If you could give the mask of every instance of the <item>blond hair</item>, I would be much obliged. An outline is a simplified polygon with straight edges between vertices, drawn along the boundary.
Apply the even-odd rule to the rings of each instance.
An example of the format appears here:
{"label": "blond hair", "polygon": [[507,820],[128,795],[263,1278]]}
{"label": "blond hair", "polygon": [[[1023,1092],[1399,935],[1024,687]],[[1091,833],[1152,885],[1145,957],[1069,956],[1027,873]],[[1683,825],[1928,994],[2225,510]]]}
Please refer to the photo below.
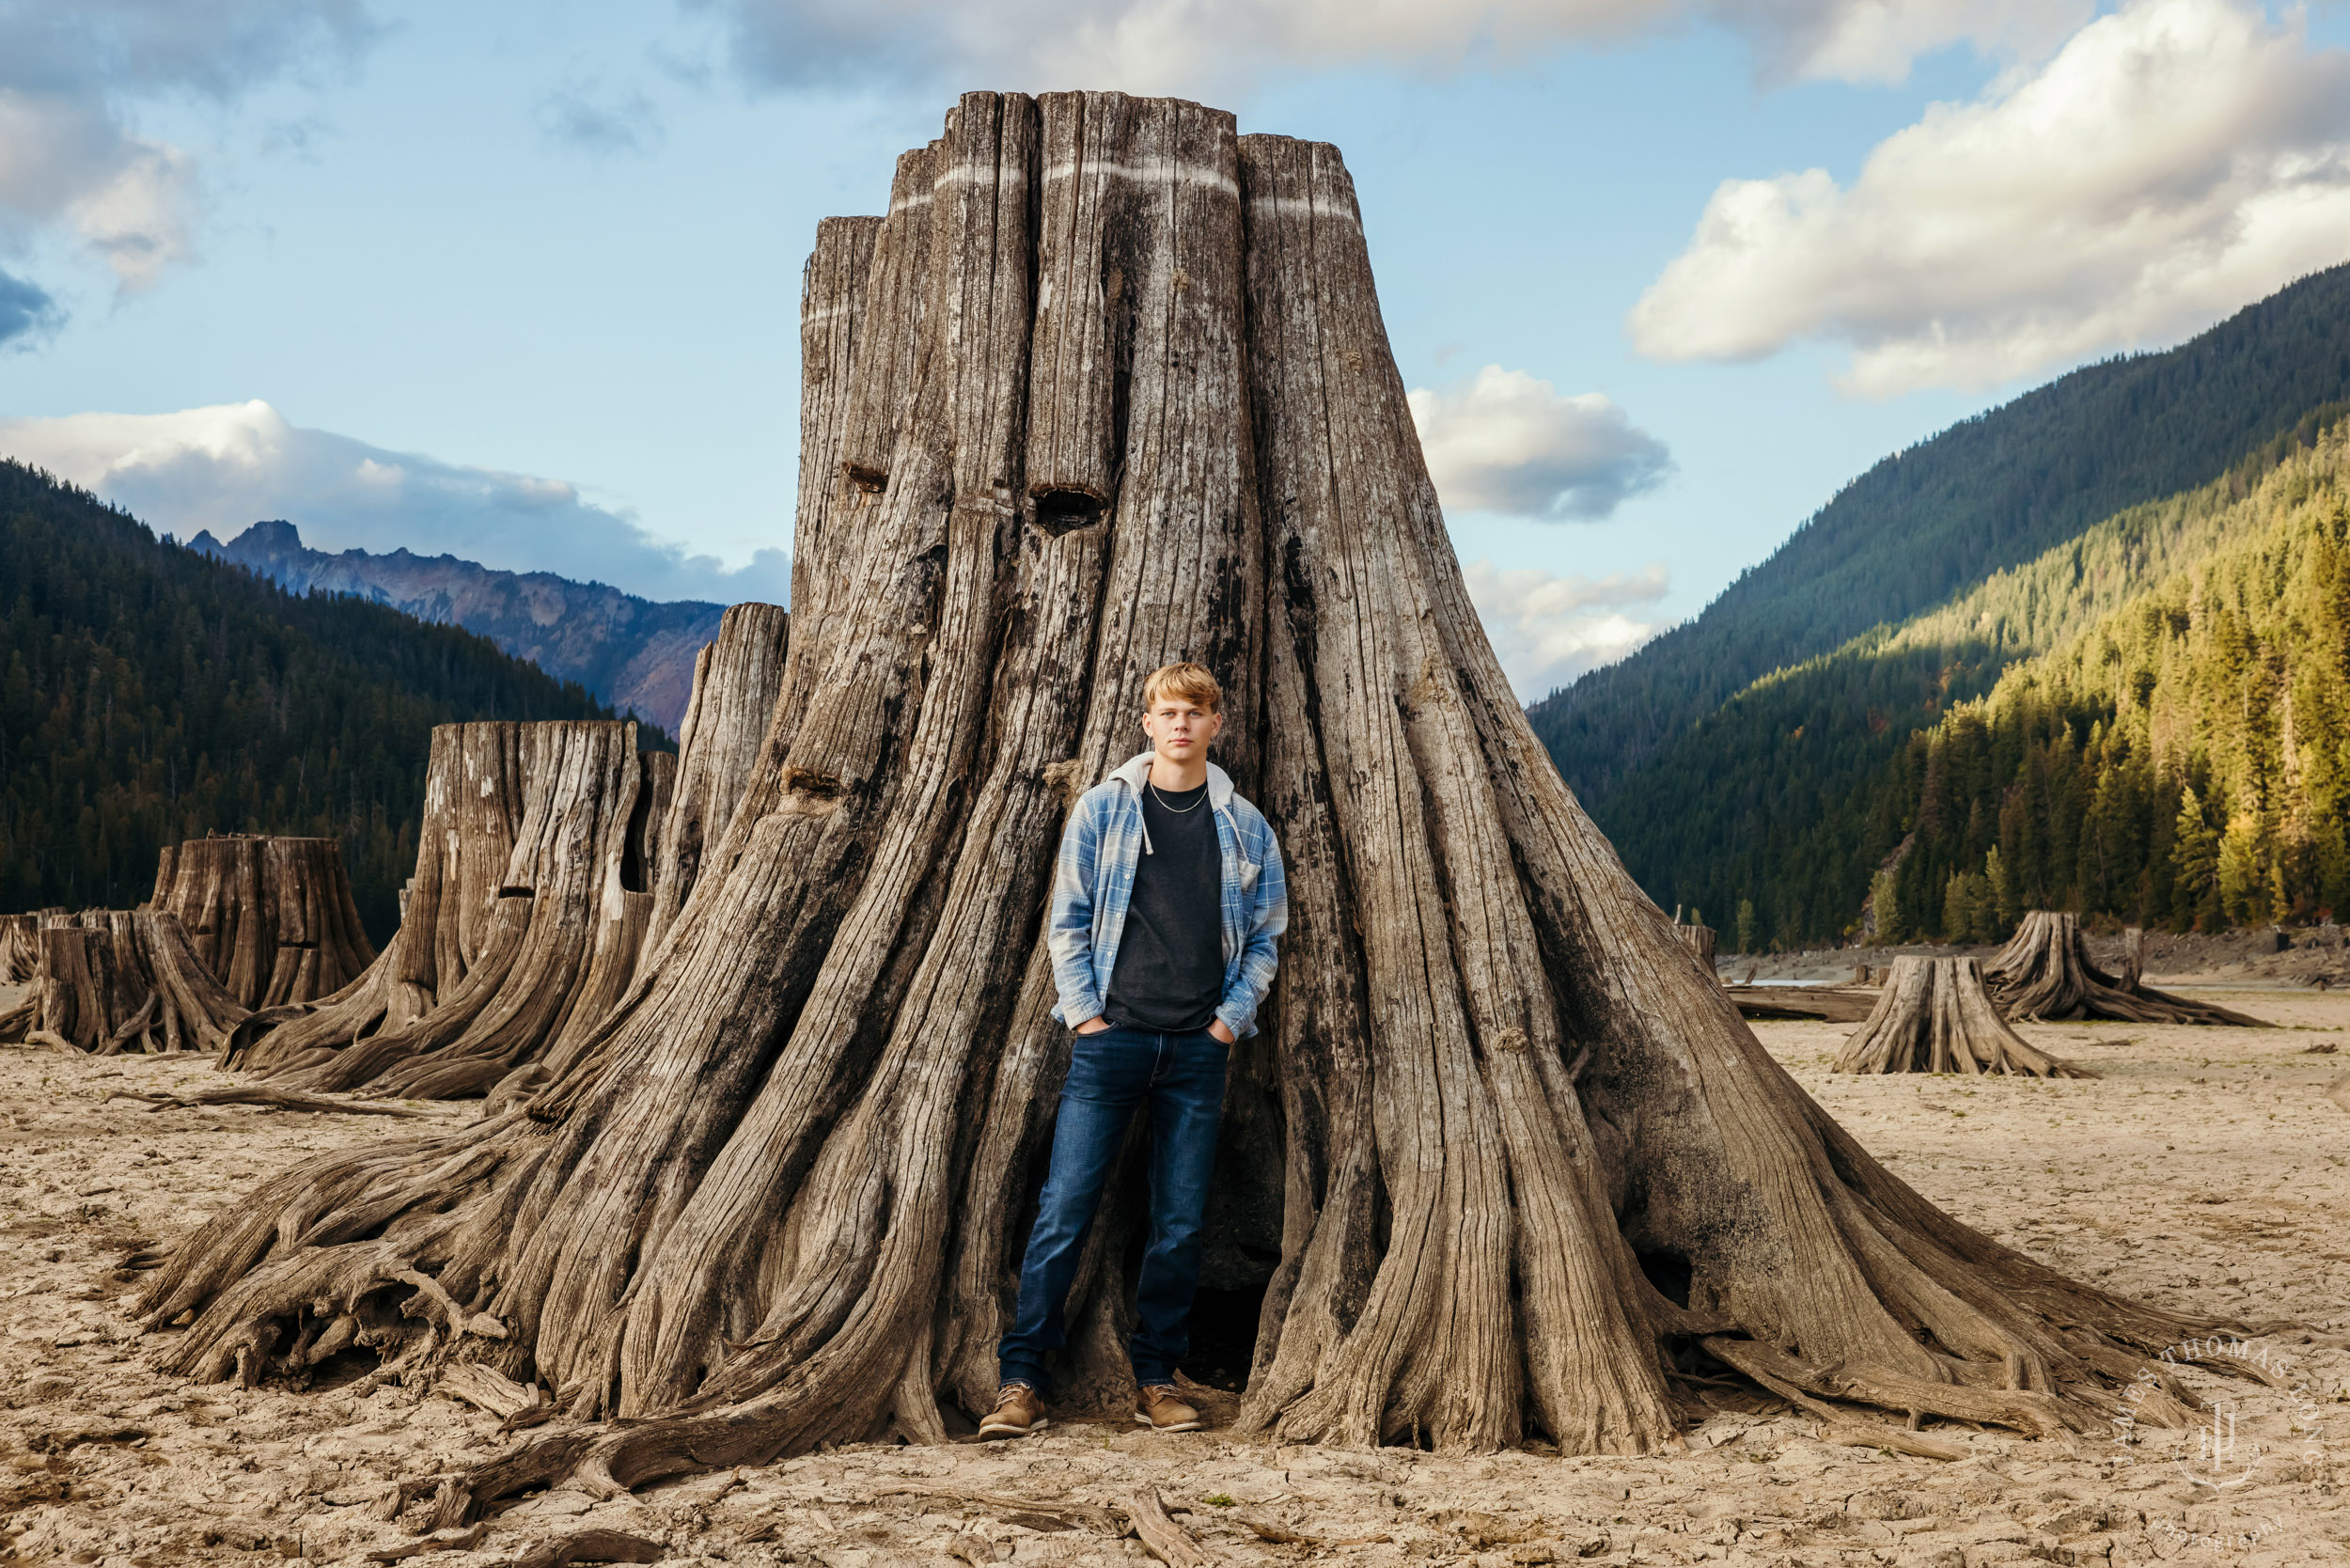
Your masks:
{"label": "blond hair", "polygon": [[1211,672],[1201,665],[1190,662],[1177,662],[1161,666],[1147,678],[1144,692],[1146,712],[1163,697],[1171,696],[1196,703],[1211,713],[1220,713],[1222,689]]}

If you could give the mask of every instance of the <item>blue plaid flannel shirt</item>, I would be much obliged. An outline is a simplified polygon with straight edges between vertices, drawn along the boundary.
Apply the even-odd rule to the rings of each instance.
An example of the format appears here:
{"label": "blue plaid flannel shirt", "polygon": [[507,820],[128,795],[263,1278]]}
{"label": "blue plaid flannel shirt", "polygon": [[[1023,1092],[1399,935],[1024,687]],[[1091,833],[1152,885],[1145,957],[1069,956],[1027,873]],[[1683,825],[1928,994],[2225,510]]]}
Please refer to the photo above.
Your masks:
{"label": "blue plaid flannel shirt", "polygon": [[[1149,852],[1140,794],[1153,757],[1145,751],[1115,770],[1105,781],[1084,793],[1073,808],[1059,847],[1051,894],[1047,939],[1059,1000],[1052,1016],[1067,1024],[1100,1016],[1130,903],[1138,856]],[[1207,785],[1221,850],[1221,912],[1224,989],[1216,1015],[1237,1040],[1255,1032],[1255,1015],[1273,982],[1277,965],[1277,939],[1287,927],[1286,886],[1280,850],[1269,823],[1254,805],[1237,794],[1228,775],[1210,763]]]}

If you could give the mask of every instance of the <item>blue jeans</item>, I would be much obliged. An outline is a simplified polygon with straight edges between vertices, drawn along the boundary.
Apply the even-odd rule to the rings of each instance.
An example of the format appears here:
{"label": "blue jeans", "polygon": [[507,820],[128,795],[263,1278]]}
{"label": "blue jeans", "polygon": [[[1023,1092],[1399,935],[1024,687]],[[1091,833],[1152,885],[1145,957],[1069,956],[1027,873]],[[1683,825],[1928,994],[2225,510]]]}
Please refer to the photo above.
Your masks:
{"label": "blue jeans", "polygon": [[1137,1326],[1128,1350],[1139,1384],[1169,1384],[1188,1346],[1187,1321],[1199,1278],[1201,1220],[1213,1168],[1226,1077],[1227,1046],[1207,1030],[1172,1034],[1117,1027],[1073,1037],[1070,1068],[1060,1098],[1048,1176],[1023,1264],[1013,1325],[999,1343],[999,1377],[1051,1391],[1044,1357],[1065,1342],[1064,1308],[1081,1249],[1104,1184],[1136,1105],[1147,1102],[1151,1116],[1150,1233],[1136,1291]]}

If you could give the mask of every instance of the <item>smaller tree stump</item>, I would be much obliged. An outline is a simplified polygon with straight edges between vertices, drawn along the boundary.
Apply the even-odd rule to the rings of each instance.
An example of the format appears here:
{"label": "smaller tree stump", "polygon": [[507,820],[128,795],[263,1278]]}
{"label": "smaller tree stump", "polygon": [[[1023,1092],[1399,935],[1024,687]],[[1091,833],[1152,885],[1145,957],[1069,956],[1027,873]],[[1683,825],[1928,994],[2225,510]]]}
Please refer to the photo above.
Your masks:
{"label": "smaller tree stump", "polygon": [[257,1009],[308,1003],[338,991],[365,971],[377,956],[359,920],[337,839],[219,834],[162,849],[151,907],[177,916],[198,956],[243,1008]]}
{"label": "smaller tree stump", "polygon": [[634,724],[624,721],[478,722],[435,728],[416,873],[405,897],[403,924],[374,964],[346,988],[241,1045],[228,1063],[307,1090],[436,1098],[489,1095],[512,1074],[581,1049],[632,979],[653,903],[650,886],[678,767],[668,754],[638,752]]}
{"label": "smaller tree stump", "polygon": [[2094,1077],[2094,1074],[2043,1053],[2015,1034],[1990,1001],[1979,961],[1973,958],[1896,957],[1889,980],[1869,1019],[1848,1040],[1833,1067],[1844,1073],[1915,1073],[1997,1074],[2047,1077]]}
{"label": "smaller tree stump", "polygon": [[2146,987],[2137,977],[2142,965],[2143,933],[2137,931],[2127,948],[2123,973],[2108,974],[2092,960],[2076,914],[2035,910],[2028,914],[2013,937],[1985,966],[1990,993],[2007,1017],[2023,1020],[2070,1021],[2093,1018],[2148,1024],[2227,1025],[2260,1027],[2272,1027],[2262,1020],[2211,1003],[2198,1002]]}
{"label": "smaller tree stump", "polygon": [[30,980],[38,970],[39,959],[37,939],[38,920],[34,915],[0,915],[0,984],[21,984]]}
{"label": "smaller tree stump", "polygon": [[1715,972],[1717,934],[1714,928],[1698,925],[1675,923],[1671,928],[1673,934],[1695,953],[1701,966],[1710,974]]}
{"label": "smaller tree stump", "polygon": [[44,914],[34,935],[36,961],[30,996],[0,1018],[0,1042],[22,1043],[38,1029],[94,1054],[221,1049],[250,1015],[202,964],[174,917],[146,907],[136,912],[95,910],[76,915]]}

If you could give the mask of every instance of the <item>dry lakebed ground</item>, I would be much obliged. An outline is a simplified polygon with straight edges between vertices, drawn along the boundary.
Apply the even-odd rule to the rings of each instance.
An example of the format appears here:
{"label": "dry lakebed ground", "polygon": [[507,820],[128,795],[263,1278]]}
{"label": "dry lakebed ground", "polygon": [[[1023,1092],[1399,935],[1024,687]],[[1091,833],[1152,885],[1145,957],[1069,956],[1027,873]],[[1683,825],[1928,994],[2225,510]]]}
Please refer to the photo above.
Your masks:
{"label": "dry lakebed ground", "polygon": [[[1814,1419],[1735,1388],[1692,1387],[1712,1404],[1679,1454],[1636,1459],[1333,1450],[1070,1419],[1017,1444],[847,1448],[663,1484],[611,1501],[559,1488],[493,1513],[469,1548],[408,1559],[425,1568],[503,1566],[584,1529],[611,1529],[657,1544],[667,1562],[887,1564],[1147,1561],[1143,1543],[1119,1533],[1125,1501],[1151,1488],[1212,1562],[1881,1564],[1955,1568],[2007,1562],[2350,1562],[2350,994],[2280,989],[2226,995],[2280,1029],[2025,1025],[2028,1038],[2102,1074],[2092,1082],[1836,1076],[1827,1066],[1849,1026],[1764,1022],[1757,1033],[1796,1077],[1907,1181],[1961,1218],[2057,1267],[2187,1313],[2304,1325],[2254,1342],[2277,1386],[2183,1372],[2214,1408],[2213,1428],[2056,1444],[1928,1422],[1965,1455],[1949,1463],[1821,1443]],[[0,1046],[0,1562],[127,1565],[306,1559],[365,1564],[416,1542],[415,1520],[377,1516],[386,1480],[444,1470],[500,1451],[497,1419],[452,1398],[357,1377],[304,1391],[194,1385],[151,1371],[113,1267],[131,1243],[177,1235],[285,1165],[319,1150],[415,1133],[417,1122],[236,1107],[155,1109],[112,1093],[204,1088],[221,1079],[201,1058],[81,1058]],[[462,1103],[433,1110],[449,1122],[478,1114]]]}

